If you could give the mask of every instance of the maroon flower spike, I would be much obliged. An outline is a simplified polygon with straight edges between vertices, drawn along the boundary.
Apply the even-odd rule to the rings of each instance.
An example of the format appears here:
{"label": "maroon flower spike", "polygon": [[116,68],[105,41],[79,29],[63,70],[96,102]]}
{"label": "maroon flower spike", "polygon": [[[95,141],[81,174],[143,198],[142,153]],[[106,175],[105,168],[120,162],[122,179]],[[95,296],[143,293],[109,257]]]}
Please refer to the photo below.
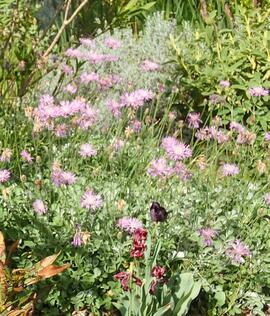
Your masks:
{"label": "maroon flower spike", "polygon": [[146,244],[147,236],[147,230],[146,230],[142,228],[137,228],[139,229],[136,229],[133,235],[133,245],[130,254],[131,257],[140,258],[144,256],[144,253],[147,248]]}

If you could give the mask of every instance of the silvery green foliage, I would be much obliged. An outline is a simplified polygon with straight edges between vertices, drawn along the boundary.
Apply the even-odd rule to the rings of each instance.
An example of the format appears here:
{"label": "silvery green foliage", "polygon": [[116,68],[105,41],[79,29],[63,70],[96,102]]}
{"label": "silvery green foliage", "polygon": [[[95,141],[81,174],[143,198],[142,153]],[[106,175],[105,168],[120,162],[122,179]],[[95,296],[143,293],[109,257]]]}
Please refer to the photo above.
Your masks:
{"label": "silvery green foliage", "polygon": [[[128,90],[132,85],[132,90],[141,88],[154,90],[158,88],[159,84],[163,83],[171,77],[173,68],[170,64],[165,64],[170,58],[170,50],[169,39],[170,35],[174,35],[176,31],[176,23],[174,20],[170,21],[165,21],[160,13],[157,13],[147,19],[144,30],[136,38],[132,33],[132,29],[115,30],[114,34],[110,36],[109,32],[99,35],[94,41],[95,47],[92,51],[102,54],[111,54],[119,58],[120,61],[95,65],[85,62],[79,72],[79,74],[84,71],[92,72],[95,71],[102,77],[111,74],[116,74],[121,78],[120,82],[113,87],[110,91],[107,91],[106,95],[112,97],[118,93],[120,94]],[[47,93],[52,94],[58,84],[61,72],[60,68],[44,77],[40,85],[40,93]],[[160,71],[152,72],[144,72],[140,69],[140,65],[145,60],[150,60],[161,65]],[[120,48],[113,50],[109,49],[104,43],[105,39],[110,37],[120,40],[122,44]],[[80,49],[84,50],[87,49],[81,46]],[[56,63],[61,62],[60,57]],[[50,57],[50,63],[54,62]],[[72,65],[75,67],[75,60]],[[67,82],[62,85],[64,87]]]}

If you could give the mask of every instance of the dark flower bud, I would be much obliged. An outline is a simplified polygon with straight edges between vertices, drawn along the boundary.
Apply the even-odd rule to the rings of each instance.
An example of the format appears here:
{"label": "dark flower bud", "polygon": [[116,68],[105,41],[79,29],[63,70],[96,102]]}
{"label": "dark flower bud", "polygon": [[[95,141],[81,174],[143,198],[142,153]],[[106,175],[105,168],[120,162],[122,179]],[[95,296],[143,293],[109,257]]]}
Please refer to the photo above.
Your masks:
{"label": "dark flower bud", "polygon": [[168,214],[164,207],[163,207],[157,202],[153,202],[150,208],[150,216],[152,221],[155,222],[162,222],[166,220],[168,215]]}

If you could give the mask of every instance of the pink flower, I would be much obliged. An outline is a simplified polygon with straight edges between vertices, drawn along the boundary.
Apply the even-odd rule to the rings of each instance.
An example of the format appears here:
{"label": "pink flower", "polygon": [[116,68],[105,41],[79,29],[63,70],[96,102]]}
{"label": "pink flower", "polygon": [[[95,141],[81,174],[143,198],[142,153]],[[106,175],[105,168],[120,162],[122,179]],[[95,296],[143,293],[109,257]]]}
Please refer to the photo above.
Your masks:
{"label": "pink flower", "polygon": [[66,75],[70,75],[73,74],[73,68],[66,64],[63,64],[62,66],[62,70]]}
{"label": "pink flower", "polygon": [[66,56],[72,58],[81,58],[83,57],[83,53],[78,49],[69,48],[65,53]]}
{"label": "pink flower", "polygon": [[33,162],[33,158],[30,154],[30,153],[25,150],[23,150],[23,152],[22,150],[20,154],[22,158],[22,159],[30,164],[34,163]]}
{"label": "pink flower", "polygon": [[97,152],[97,150],[93,148],[93,146],[91,144],[87,143],[86,144],[82,144],[80,147],[80,149],[79,154],[83,157],[89,157],[96,156]]}
{"label": "pink flower", "polygon": [[46,214],[48,210],[47,206],[46,206],[42,200],[38,199],[36,200],[35,200],[33,204],[33,208],[36,213],[40,215]]}
{"label": "pink flower", "polygon": [[182,163],[184,162],[178,161],[177,161],[174,166],[173,168],[173,172],[178,176],[184,181],[188,180],[192,178],[192,174],[190,170]]}
{"label": "pink flower", "polygon": [[80,77],[80,79],[81,83],[86,84],[90,83],[91,82],[97,82],[99,79],[99,75],[94,72],[91,73],[83,72]]}
{"label": "pink flower", "polygon": [[71,84],[69,84],[65,87],[65,91],[71,93],[71,94],[75,94],[77,90],[77,87],[73,84],[69,83]]}
{"label": "pink flower", "polygon": [[65,123],[63,123],[58,125],[57,125],[54,130],[54,134],[58,137],[66,137],[67,135],[67,127]]}
{"label": "pink flower", "polygon": [[154,97],[154,95],[152,91],[143,89],[139,89],[131,93],[125,93],[125,94],[121,96],[121,104],[124,106],[133,107],[131,108],[137,109],[143,106],[146,101],[149,101],[153,99]]}
{"label": "pink flower", "polygon": [[114,274],[114,279],[117,280],[119,280],[122,288],[123,288],[124,291],[129,291],[130,289],[131,280],[134,279],[136,285],[141,286],[142,286],[142,281],[132,273],[132,274],[128,272],[120,272],[115,275]]}
{"label": "pink flower", "polygon": [[231,245],[231,246],[226,249],[226,255],[231,258],[232,262],[235,263],[243,264],[245,261],[244,257],[251,257],[251,253],[248,247],[242,243],[241,244],[240,240],[235,240]]}
{"label": "pink flower", "polygon": [[235,131],[239,133],[242,133],[246,131],[245,127],[239,123],[232,121],[230,124],[230,129]]}
{"label": "pink flower", "polygon": [[202,123],[201,117],[200,113],[199,113],[192,112],[187,115],[188,128],[189,126],[189,128],[193,128],[195,129],[199,128],[200,123]]}
{"label": "pink flower", "polygon": [[107,101],[107,105],[108,109],[112,112],[113,116],[118,119],[119,118],[121,117],[121,109],[123,106],[123,105],[112,99],[111,99]]}
{"label": "pink flower", "polygon": [[262,87],[253,87],[249,89],[249,92],[251,96],[260,97],[265,96],[269,94],[269,90],[267,90]]}
{"label": "pink flower", "polygon": [[177,161],[178,160],[184,160],[192,156],[192,151],[189,146],[183,143],[179,142],[176,138],[169,136],[167,137],[165,137],[162,141],[162,146],[165,150],[170,159]]}
{"label": "pink flower", "polygon": [[73,237],[73,241],[71,243],[74,247],[78,247],[82,246],[83,242],[81,235],[81,228],[79,224],[77,224],[76,227],[76,231]]}
{"label": "pink flower", "polygon": [[66,171],[62,171],[60,167],[54,167],[53,165],[52,171],[52,175],[51,175],[53,183],[58,187],[62,185],[71,185],[75,183],[76,181],[76,177],[74,174],[74,173]]}
{"label": "pink flower", "polygon": [[142,124],[139,120],[135,120],[130,123],[131,130],[135,133],[139,133],[141,129],[142,125]]}
{"label": "pink flower", "polygon": [[118,138],[119,139],[116,139],[113,143],[113,147],[115,151],[118,151],[124,147],[125,143],[123,140]]}
{"label": "pink flower", "polygon": [[224,164],[223,164],[222,168],[222,172],[224,176],[233,176],[239,174],[240,170],[238,166],[234,164],[226,163]]}
{"label": "pink flower", "polygon": [[84,46],[91,48],[94,48],[95,46],[95,45],[94,41],[89,38],[81,38],[79,39],[81,44]]}
{"label": "pink flower", "polygon": [[81,207],[85,208],[89,210],[93,210],[94,211],[98,209],[102,206],[102,199],[100,195],[96,194],[91,190],[89,189],[83,194],[80,201]]}
{"label": "pink flower", "polygon": [[223,88],[227,88],[230,87],[230,82],[227,80],[221,80],[220,82],[220,86]]}
{"label": "pink flower", "polygon": [[217,234],[218,234],[216,230],[209,228],[202,228],[198,230],[199,235],[203,238],[203,241],[206,246],[211,246],[213,243],[213,238],[217,236]]}
{"label": "pink flower", "polygon": [[143,228],[143,225],[141,221],[135,218],[126,216],[118,220],[117,224],[117,228],[118,227],[123,230],[129,233],[129,234],[133,234],[134,233],[136,229]]}
{"label": "pink flower", "polygon": [[265,202],[269,207],[270,205],[270,192],[268,193],[266,193],[264,198]]}
{"label": "pink flower", "polygon": [[145,60],[140,66],[141,69],[146,72],[149,72],[158,70],[160,67],[160,65],[154,62],[149,60]]}
{"label": "pink flower", "polygon": [[171,167],[168,164],[166,159],[164,158],[159,158],[161,159],[156,159],[152,160],[149,167],[147,171],[150,176],[157,177],[164,177],[172,175],[173,171]]}
{"label": "pink flower", "polygon": [[265,141],[269,142],[270,140],[270,132],[266,132],[264,138]]}
{"label": "pink flower", "polygon": [[0,170],[0,183],[2,183],[7,182],[10,178],[11,175],[9,170],[5,169],[1,169],[3,170]]}
{"label": "pink flower", "polygon": [[105,45],[110,48],[112,49],[116,49],[121,47],[121,42],[118,40],[111,37],[106,39],[105,40]]}

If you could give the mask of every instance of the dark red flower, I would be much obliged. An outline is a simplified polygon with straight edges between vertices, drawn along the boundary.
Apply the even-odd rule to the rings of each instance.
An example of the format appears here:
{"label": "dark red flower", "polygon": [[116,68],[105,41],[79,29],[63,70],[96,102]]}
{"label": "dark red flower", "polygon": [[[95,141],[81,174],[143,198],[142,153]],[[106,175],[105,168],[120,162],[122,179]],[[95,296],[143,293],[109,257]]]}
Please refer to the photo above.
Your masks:
{"label": "dark red flower", "polygon": [[158,266],[154,266],[152,269],[151,274],[154,278],[155,276],[157,280],[163,280],[166,270],[164,267]]}
{"label": "dark red flower", "polygon": [[119,280],[124,291],[128,291],[129,290],[129,286],[128,285],[130,281],[130,273],[126,272],[120,272],[115,275],[114,274],[114,279],[117,280]]}
{"label": "dark red flower", "polygon": [[142,228],[137,228],[139,229],[136,229],[133,235],[133,245],[130,254],[131,257],[140,258],[144,256],[144,253],[147,248],[146,244],[147,236],[147,230],[146,230]]}
{"label": "dark red flower", "polygon": [[158,280],[153,280],[150,285],[149,293],[152,295],[153,295],[157,287],[158,282],[156,281]]}

